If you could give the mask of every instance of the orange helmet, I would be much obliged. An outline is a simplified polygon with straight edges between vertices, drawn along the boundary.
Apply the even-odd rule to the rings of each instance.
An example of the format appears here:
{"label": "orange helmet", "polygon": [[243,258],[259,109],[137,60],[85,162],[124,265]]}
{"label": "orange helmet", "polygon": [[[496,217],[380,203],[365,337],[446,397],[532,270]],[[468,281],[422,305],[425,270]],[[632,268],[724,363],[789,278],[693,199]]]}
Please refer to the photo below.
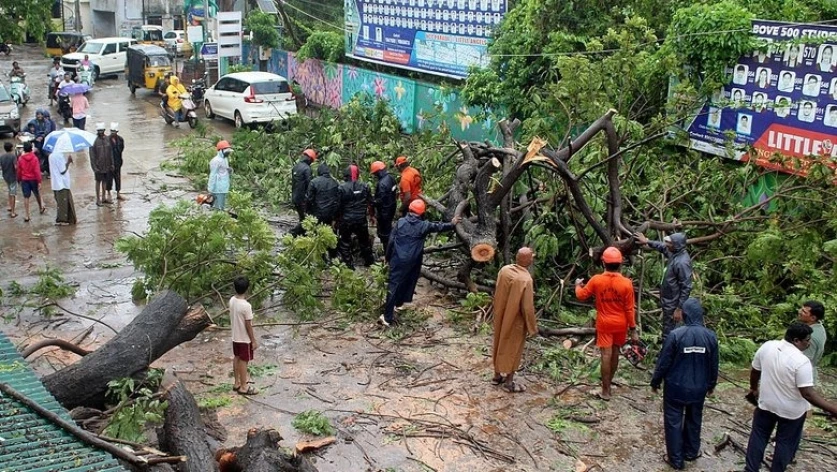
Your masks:
{"label": "orange helmet", "polygon": [[231,146],[229,142],[225,140],[222,140],[217,143],[216,148],[217,151],[221,151],[225,149],[231,148]]}
{"label": "orange helmet", "polygon": [[386,164],[384,162],[380,161],[376,161],[371,164],[370,171],[370,173],[374,174],[374,173],[384,169],[386,168]]}
{"label": "orange helmet", "polygon": [[426,205],[424,201],[419,199],[412,201],[409,205],[409,211],[416,214],[420,216],[423,215],[426,209]]}
{"label": "orange helmet", "polygon": [[408,161],[407,157],[403,156],[398,156],[395,161],[396,166],[400,166],[401,164],[408,163]]}
{"label": "orange helmet", "polygon": [[301,153],[308,157],[313,161],[316,161],[318,156],[316,151],[311,148],[307,148],[309,149],[306,149]]}
{"label": "orange helmet", "polygon": [[621,251],[615,247],[608,247],[603,253],[602,258],[602,262],[606,264],[621,264],[623,261],[623,257]]}

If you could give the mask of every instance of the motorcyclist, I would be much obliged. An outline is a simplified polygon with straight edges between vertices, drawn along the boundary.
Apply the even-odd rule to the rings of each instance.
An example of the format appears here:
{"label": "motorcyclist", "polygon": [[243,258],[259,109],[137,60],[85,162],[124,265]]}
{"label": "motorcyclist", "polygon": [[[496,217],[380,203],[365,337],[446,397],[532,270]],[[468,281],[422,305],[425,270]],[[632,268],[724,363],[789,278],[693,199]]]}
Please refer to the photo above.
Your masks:
{"label": "motorcyclist", "polygon": [[66,86],[74,83],[72,79],[71,73],[67,72],[65,72],[63,80],[57,85],[57,88],[59,92]]}
{"label": "motorcyclist", "polygon": [[179,128],[179,124],[183,119],[183,114],[182,101],[180,96],[188,93],[185,88],[180,82],[177,76],[172,75],[169,80],[170,83],[166,90],[166,94],[168,98],[167,103],[168,107],[175,117],[174,126]]}
{"label": "motorcyclist", "polygon": [[86,53],[84,57],[84,58],[80,63],[81,67],[82,66],[90,67],[91,65],[89,58],[89,57]]}
{"label": "motorcyclist", "polygon": [[22,80],[25,76],[25,73],[18,63],[17,61],[13,61],[12,65],[12,69],[10,73],[9,72],[9,77],[20,77]]}
{"label": "motorcyclist", "polygon": [[63,78],[64,72],[60,65],[60,59],[56,57],[53,62],[53,67],[49,70],[48,74],[49,78],[49,94],[50,104],[51,106],[53,101],[56,97],[56,88],[58,84]]}
{"label": "motorcyclist", "polygon": [[49,153],[43,150],[44,138],[50,133],[56,130],[56,125],[51,118],[48,110],[37,108],[35,118],[29,121],[27,125],[27,129],[35,138],[33,143],[41,162],[41,167],[48,176],[49,170],[49,166],[45,165],[48,161]]}

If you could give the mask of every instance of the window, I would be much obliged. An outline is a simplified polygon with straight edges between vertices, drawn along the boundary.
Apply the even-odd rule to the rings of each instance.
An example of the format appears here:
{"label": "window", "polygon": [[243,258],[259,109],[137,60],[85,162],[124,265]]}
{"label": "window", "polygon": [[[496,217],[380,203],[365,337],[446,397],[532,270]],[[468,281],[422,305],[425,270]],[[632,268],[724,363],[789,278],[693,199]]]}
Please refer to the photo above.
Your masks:
{"label": "window", "polygon": [[233,79],[232,82],[232,86],[231,84],[230,90],[236,93],[243,93],[247,88],[249,84],[246,83],[242,81]]}
{"label": "window", "polygon": [[176,39],[177,37],[177,33],[172,31],[165,33],[164,38],[165,39]]}
{"label": "window", "polygon": [[0,85],[0,102],[6,102],[11,101],[11,97],[9,93],[6,89],[1,83]]}
{"label": "window", "polygon": [[216,84],[215,89],[218,91],[230,91],[231,89],[230,87],[232,83],[233,79],[227,78],[223,78]]}
{"label": "window", "polygon": [[[83,46],[78,52],[88,54],[99,54],[102,48],[102,43],[98,42],[86,42]],[[115,49],[115,45],[114,46]]]}
{"label": "window", "polygon": [[289,84],[285,81],[279,80],[266,82],[254,83],[251,86],[255,94],[278,94],[289,93],[290,89]]}
{"label": "window", "polygon": [[116,54],[117,50],[117,43],[107,43],[102,51],[102,55]]}

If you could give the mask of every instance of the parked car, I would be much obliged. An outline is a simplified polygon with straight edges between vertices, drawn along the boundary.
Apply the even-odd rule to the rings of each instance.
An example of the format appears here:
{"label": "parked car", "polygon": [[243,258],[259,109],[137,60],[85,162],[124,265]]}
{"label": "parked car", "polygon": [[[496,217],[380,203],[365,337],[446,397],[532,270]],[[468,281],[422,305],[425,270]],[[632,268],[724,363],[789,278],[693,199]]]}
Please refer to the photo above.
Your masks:
{"label": "parked car", "polygon": [[179,56],[190,57],[193,51],[192,46],[187,40],[186,32],[182,30],[173,30],[164,33],[163,37],[166,43],[166,49],[172,51],[176,51],[176,55]]}
{"label": "parked car", "polygon": [[236,128],[255,123],[270,123],[284,120],[297,113],[296,101],[291,91],[290,86],[285,78],[275,74],[264,72],[241,72],[225,75],[213,86],[207,89],[204,100],[204,106],[206,117],[210,119],[217,116],[234,120]]}
{"label": "parked car", "polygon": [[10,94],[4,85],[0,83],[0,133],[8,133],[15,134],[19,132],[21,120],[18,105],[12,98]]}
{"label": "parked car", "polygon": [[112,37],[110,38],[98,38],[87,41],[74,53],[64,55],[61,59],[61,65],[64,70],[75,75],[81,62],[86,54],[93,65],[93,82],[103,75],[117,74],[124,72],[126,61],[126,51],[129,46],[137,43],[136,39],[120,37]]}

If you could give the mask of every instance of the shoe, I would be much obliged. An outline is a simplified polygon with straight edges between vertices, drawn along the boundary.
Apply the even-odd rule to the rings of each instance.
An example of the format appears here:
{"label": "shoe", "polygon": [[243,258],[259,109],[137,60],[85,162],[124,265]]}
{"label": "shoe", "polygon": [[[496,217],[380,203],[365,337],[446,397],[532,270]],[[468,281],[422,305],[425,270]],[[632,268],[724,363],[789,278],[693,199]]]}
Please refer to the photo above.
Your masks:
{"label": "shoe", "polygon": [[380,324],[384,326],[385,327],[389,327],[391,326],[389,322],[387,322],[384,315],[381,315],[378,320],[378,324]]}

